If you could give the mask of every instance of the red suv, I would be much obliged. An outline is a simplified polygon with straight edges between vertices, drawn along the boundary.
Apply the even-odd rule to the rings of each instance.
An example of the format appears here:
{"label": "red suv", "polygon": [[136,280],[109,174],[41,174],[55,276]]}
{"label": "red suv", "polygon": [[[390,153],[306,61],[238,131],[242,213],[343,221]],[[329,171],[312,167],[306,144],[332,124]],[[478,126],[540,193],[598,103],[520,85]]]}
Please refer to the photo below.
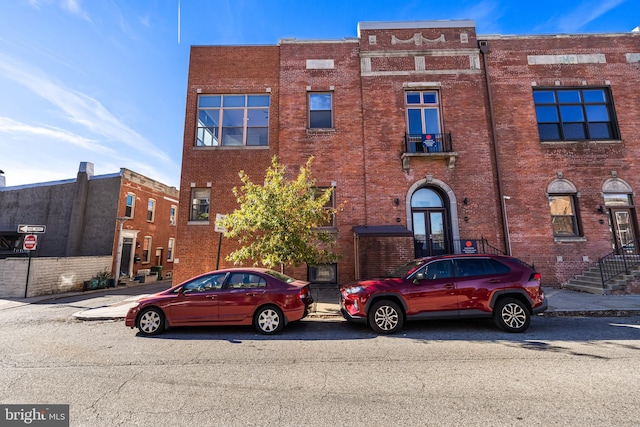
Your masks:
{"label": "red suv", "polygon": [[376,333],[389,334],[398,332],[407,320],[465,318],[493,318],[496,325],[508,332],[523,332],[529,327],[531,316],[547,310],[547,302],[540,284],[540,275],[529,266],[514,257],[491,255],[447,255],[417,259],[400,267],[386,277],[349,283],[340,288],[341,311],[346,320],[366,322]]}

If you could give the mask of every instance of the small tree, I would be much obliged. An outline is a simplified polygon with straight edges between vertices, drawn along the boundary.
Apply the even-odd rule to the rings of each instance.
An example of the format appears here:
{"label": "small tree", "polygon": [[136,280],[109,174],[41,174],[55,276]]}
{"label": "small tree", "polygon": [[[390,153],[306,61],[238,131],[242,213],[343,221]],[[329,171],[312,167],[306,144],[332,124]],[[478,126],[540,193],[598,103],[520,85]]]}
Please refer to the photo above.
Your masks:
{"label": "small tree", "polygon": [[266,171],[264,185],[253,184],[244,172],[240,170],[239,175],[243,185],[240,189],[232,188],[239,207],[217,224],[226,229],[225,237],[234,238],[244,246],[227,256],[227,260],[233,261],[236,265],[248,260],[255,266],[261,264],[270,269],[280,265],[282,272],[287,264],[299,265],[303,263],[310,265],[317,265],[336,261],[338,257],[331,251],[335,245],[334,235],[317,227],[328,222],[337,210],[326,206],[331,199],[333,188],[318,192],[311,177],[311,168],[313,157],[309,158],[305,166],[301,167],[299,174],[295,180],[288,181],[285,177],[285,166],[280,165],[274,155],[271,165]]}

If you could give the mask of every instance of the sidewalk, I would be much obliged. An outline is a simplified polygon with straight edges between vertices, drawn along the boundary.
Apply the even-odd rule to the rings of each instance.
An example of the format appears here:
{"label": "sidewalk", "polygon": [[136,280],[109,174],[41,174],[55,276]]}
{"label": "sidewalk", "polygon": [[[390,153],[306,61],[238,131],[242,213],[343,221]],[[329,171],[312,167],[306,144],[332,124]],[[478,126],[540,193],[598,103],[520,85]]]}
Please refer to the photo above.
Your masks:
{"label": "sidewalk", "polygon": [[[544,289],[549,305],[548,310],[541,315],[548,316],[597,316],[601,317],[612,316],[640,316],[640,295],[599,295],[557,288],[545,287]],[[92,291],[40,296],[41,297],[0,299],[0,310],[27,304],[32,304],[100,292],[107,293],[125,290],[132,295],[112,305],[84,310],[74,313],[73,317],[80,320],[113,320],[124,319],[129,308],[139,299],[147,295],[143,293],[137,294],[134,286],[125,288],[120,287]],[[311,292],[314,299],[314,304],[308,318],[320,320],[330,318],[342,318],[339,307],[339,292],[337,287],[312,287]],[[172,286],[170,281],[166,281],[158,285]]]}

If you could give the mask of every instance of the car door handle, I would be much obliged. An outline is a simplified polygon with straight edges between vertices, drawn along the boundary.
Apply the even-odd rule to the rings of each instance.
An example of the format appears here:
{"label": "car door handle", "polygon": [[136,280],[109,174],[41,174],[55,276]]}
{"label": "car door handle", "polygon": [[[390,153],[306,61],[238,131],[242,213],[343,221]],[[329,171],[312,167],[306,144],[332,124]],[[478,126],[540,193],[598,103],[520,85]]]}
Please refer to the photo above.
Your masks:
{"label": "car door handle", "polygon": [[207,295],[206,298],[212,299],[216,299],[217,297],[217,295]]}
{"label": "car door handle", "polygon": [[489,280],[489,283],[499,283],[500,281],[500,279],[493,279]]}
{"label": "car door handle", "polygon": [[246,293],[246,296],[252,297],[257,295],[256,294],[251,292],[247,292],[249,293]]}
{"label": "car door handle", "polygon": [[443,287],[446,289],[452,289],[454,288],[454,284],[448,284]]}

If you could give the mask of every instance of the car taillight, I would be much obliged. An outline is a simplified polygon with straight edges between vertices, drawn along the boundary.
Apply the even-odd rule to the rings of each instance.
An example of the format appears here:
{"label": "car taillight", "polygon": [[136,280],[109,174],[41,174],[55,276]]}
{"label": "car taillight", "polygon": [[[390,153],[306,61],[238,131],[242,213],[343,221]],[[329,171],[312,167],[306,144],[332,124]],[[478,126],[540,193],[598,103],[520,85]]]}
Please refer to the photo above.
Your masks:
{"label": "car taillight", "polygon": [[532,273],[530,276],[529,281],[538,281],[538,283],[541,279],[541,277],[540,273]]}
{"label": "car taillight", "polygon": [[308,293],[309,295],[308,289],[305,288],[301,290],[299,294],[299,299],[304,300],[308,298]]}

